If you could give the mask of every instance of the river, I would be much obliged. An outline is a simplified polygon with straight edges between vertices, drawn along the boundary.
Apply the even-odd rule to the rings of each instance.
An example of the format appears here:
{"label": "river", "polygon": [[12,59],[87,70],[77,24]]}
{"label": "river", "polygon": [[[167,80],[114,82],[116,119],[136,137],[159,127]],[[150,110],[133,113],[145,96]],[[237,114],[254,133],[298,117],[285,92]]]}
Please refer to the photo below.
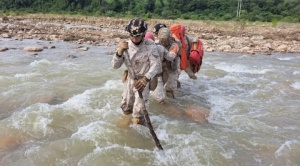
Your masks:
{"label": "river", "polygon": [[[28,40],[0,39],[0,46],[10,48],[0,54],[0,165],[11,166],[41,166],[48,165],[63,166],[67,165],[90,166],[126,165],[173,166],[197,166],[202,165],[221,166],[243,165],[247,166],[266,165],[278,166],[287,165],[291,166],[300,165],[300,54],[249,55],[228,53],[205,53],[201,70],[197,75],[198,79],[194,80],[189,79],[186,73],[182,73],[179,79],[182,86],[178,91],[176,99],[167,99],[167,102],[178,108],[185,108],[191,105],[208,108],[210,112],[208,123],[200,124],[186,118],[173,116],[169,114],[166,106],[158,105],[151,96],[149,114],[155,131],[165,151],[158,150],[147,128],[142,126],[134,125],[125,126],[120,124],[129,119],[122,114],[120,107],[122,88],[121,78],[124,67],[120,69],[113,69],[111,65],[112,56],[107,54],[115,49],[111,46],[90,46],[88,51],[77,50],[78,45],[70,43],[55,41]],[[27,46],[56,46],[52,49],[45,49],[41,52],[34,53],[21,50]],[[78,58],[68,58],[67,55],[74,55]]]}

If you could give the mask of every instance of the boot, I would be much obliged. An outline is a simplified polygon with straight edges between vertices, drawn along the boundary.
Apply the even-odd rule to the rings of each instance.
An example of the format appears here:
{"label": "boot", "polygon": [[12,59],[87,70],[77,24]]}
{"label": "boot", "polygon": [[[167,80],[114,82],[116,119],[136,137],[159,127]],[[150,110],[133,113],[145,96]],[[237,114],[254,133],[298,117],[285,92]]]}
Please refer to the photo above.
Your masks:
{"label": "boot", "polygon": [[146,126],[146,125],[144,117],[133,117],[132,119],[132,123],[141,125]]}
{"label": "boot", "polygon": [[163,105],[166,104],[164,100],[160,100],[162,101],[158,101],[156,102]]}
{"label": "boot", "polygon": [[181,88],[181,84],[177,79],[177,88]]}
{"label": "boot", "polygon": [[197,76],[193,73],[188,73],[188,75],[190,78],[195,80],[196,78],[197,80]]}
{"label": "boot", "polygon": [[191,79],[197,79],[197,77],[190,67],[192,66],[190,66],[186,68],[185,71]]}
{"label": "boot", "polygon": [[126,111],[122,110],[124,115],[128,115],[132,113],[132,110],[124,110]]}
{"label": "boot", "polygon": [[170,98],[175,98],[173,91],[174,90],[166,90],[166,96]]}

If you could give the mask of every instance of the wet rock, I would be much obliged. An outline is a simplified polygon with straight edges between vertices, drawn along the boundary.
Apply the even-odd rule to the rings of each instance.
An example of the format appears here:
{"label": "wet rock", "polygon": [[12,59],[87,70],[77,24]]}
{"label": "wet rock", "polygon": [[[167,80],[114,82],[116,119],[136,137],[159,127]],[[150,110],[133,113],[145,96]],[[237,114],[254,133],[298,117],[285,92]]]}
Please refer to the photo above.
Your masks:
{"label": "wet rock", "polygon": [[210,52],[214,52],[215,50],[215,48],[208,48],[206,49],[205,50],[205,51]]}
{"label": "wet rock", "polygon": [[84,51],[88,51],[89,47],[82,46],[78,46],[80,47],[77,47],[77,49]]}
{"label": "wet rock", "polygon": [[167,113],[171,116],[177,118],[187,118],[192,121],[198,123],[203,124],[201,123],[206,123],[208,122],[208,118],[210,113],[209,109],[203,107],[199,107],[195,106],[182,109],[174,106],[169,106],[171,105],[166,104],[165,109],[166,113]]}
{"label": "wet rock", "polygon": [[180,118],[181,117],[182,117],[184,111],[181,109],[174,106],[167,106],[167,108],[165,110],[168,114],[174,117]]}
{"label": "wet rock", "polygon": [[21,138],[21,133],[19,133],[15,131],[11,130],[12,131],[8,132],[10,134],[3,134],[3,132],[0,133],[1,134],[0,141],[0,152],[1,152],[5,151],[10,150],[17,147],[18,146],[24,141],[22,137]]}
{"label": "wet rock", "polygon": [[12,36],[12,35],[5,33],[1,35],[3,38],[11,38]]}
{"label": "wet rock", "polygon": [[274,46],[270,43],[267,43],[263,46],[267,47],[270,51],[273,51],[274,50]]}
{"label": "wet rock", "polygon": [[282,45],[281,45],[275,49],[277,50],[275,51],[282,52],[286,52],[288,48],[288,46],[284,44]]}
{"label": "wet rock", "polygon": [[219,51],[231,52],[229,51],[233,48],[229,45],[223,45],[219,47]]}
{"label": "wet rock", "polygon": [[76,58],[77,58],[77,56],[70,54],[66,56],[68,57],[66,58],[73,58],[71,59]]}
{"label": "wet rock", "polygon": [[192,108],[189,108],[185,109],[185,115],[190,119],[196,122],[201,123],[207,123],[208,121],[208,119],[207,119],[210,113],[209,109],[202,107],[196,107]]}
{"label": "wet rock", "polygon": [[54,46],[49,46],[48,49],[53,49],[57,47]]}
{"label": "wet rock", "polygon": [[43,48],[35,47],[34,47],[28,46],[30,47],[26,47],[22,50],[26,51],[33,52],[38,52],[43,51]]}
{"label": "wet rock", "polygon": [[252,50],[247,51],[246,53],[251,55],[255,55],[255,52]]}
{"label": "wet rock", "polygon": [[8,48],[6,47],[2,48],[0,48],[0,52],[3,52],[8,50]]}
{"label": "wet rock", "polygon": [[250,47],[244,47],[240,49],[240,52],[246,52],[250,51]]}

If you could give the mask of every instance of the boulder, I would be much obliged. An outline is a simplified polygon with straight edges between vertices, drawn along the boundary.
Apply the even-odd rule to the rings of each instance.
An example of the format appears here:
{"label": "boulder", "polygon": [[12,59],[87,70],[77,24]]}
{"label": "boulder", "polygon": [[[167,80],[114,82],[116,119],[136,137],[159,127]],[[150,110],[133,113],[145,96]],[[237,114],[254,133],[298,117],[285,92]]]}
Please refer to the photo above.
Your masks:
{"label": "boulder", "polygon": [[189,119],[198,123],[207,123],[208,121],[208,119],[207,119],[210,113],[209,109],[202,107],[193,107],[185,109],[185,114]]}
{"label": "boulder", "polygon": [[281,45],[276,48],[276,51],[281,52],[286,52],[288,48],[288,46],[284,44]]}
{"label": "boulder", "polygon": [[229,45],[223,45],[219,47],[219,51],[231,52],[229,51],[233,48]]}
{"label": "boulder", "polygon": [[5,33],[1,35],[3,38],[11,38],[13,36],[11,34]]}
{"label": "boulder", "polygon": [[9,49],[6,47],[2,48],[0,48],[0,52],[3,52]]}
{"label": "boulder", "polygon": [[37,52],[43,51],[43,48],[36,47],[28,46],[30,47],[26,47],[23,49],[24,51]]}
{"label": "boulder", "polygon": [[82,46],[78,46],[80,47],[77,47],[77,49],[84,51],[88,51],[89,47]]}
{"label": "boulder", "polygon": [[173,117],[180,118],[185,117],[192,121],[193,121],[200,124],[207,123],[208,121],[208,119],[207,119],[210,113],[209,109],[203,107],[199,107],[195,106],[182,109],[174,106],[167,106],[165,110],[166,110],[167,113]]}

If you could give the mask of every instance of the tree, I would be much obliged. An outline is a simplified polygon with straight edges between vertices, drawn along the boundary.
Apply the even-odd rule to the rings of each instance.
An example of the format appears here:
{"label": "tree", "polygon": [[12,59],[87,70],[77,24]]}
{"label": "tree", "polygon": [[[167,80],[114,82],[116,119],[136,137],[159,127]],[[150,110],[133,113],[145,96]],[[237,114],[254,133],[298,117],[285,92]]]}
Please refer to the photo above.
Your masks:
{"label": "tree", "polygon": [[241,9],[242,4],[242,0],[238,0],[237,11],[237,17],[240,17]]}

